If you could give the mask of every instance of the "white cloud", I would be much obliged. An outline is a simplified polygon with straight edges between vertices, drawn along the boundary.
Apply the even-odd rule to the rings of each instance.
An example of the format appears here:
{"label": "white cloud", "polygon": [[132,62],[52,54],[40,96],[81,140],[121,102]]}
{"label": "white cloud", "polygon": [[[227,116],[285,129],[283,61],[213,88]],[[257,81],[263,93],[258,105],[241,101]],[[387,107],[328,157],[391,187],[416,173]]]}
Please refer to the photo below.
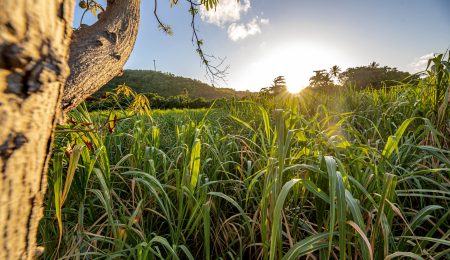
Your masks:
{"label": "white cloud", "polygon": [[229,24],[227,31],[229,38],[234,41],[240,40],[252,35],[261,34],[261,25],[269,25],[269,19],[254,17],[249,23],[238,23],[241,19],[241,15],[247,13],[251,7],[251,0],[220,0],[215,10],[209,10],[208,12],[204,6],[200,6],[200,16],[203,21],[209,23],[214,24],[223,28]]}
{"label": "white cloud", "polygon": [[220,0],[215,10],[209,10],[208,12],[204,6],[200,6],[200,16],[203,21],[220,26],[222,26],[226,23],[239,21],[242,14],[246,13],[251,7],[250,0],[240,0],[239,2],[236,0]]}
{"label": "white cloud", "polygon": [[248,23],[246,24],[242,24],[232,23],[228,28],[228,35],[231,40],[236,41],[247,38],[247,37],[252,35],[261,34],[261,29],[260,25],[266,25],[270,22],[269,21],[268,19],[258,19],[258,17],[256,17]]}
{"label": "white cloud", "polygon": [[430,53],[428,54],[427,54],[415,59],[410,65],[410,67],[412,67],[415,72],[418,72],[426,69],[426,65],[427,65],[429,59],[433,58],[435,54],[434,53]]}

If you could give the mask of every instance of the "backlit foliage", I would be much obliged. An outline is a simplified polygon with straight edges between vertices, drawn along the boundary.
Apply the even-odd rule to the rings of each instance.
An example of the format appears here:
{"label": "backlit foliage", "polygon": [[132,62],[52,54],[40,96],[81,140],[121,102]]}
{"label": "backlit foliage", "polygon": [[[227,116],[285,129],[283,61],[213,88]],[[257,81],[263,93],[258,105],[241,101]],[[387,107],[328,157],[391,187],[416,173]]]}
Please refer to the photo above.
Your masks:
{"label": "backlit foliage", "polygon": [[298,95],[256,96],[251,100],[228,102],[226,106],[195,110],[162,110],[136,114],[136,108],[145,112],[146,101],[123,85],[110,95],[129,95],[137,105],[115,110],[89,113],[83,104],[70,114],[69,124],[58,128],[49,175],[44,217],[40,226],[40,243],[46,248],[44,258],[200,259],[389,259],[405,258],[424,259],[444,259],[449,255],[450,235],[450,159],[448,91],[448,58],[440,55],[432,60],[424,78],[388,88],[342,91],[327,93],[310,88]]}

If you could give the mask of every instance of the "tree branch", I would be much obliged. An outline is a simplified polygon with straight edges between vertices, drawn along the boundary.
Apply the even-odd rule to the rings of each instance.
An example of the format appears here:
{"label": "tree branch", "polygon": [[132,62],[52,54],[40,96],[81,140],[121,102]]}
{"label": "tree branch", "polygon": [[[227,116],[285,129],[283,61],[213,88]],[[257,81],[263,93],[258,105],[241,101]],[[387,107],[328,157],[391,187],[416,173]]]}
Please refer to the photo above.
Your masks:
{"label": "tree branch", "polygon": [[154,12],[153,12],[156,19],[158,23],[158,27],[162,30],[168,35],[173,35],[173,31],[171,27],[167,24],[164,24],[160,19],[157,12],[157,4],[158,0],[154,0]]}
{"label": "tree branch", "polygon": [[71,70],[71,74],[67,80],[62,101],[62,107],[64,111],[69,111],[74,108],[86,98],[94,93],[111,79],[121,72],[133,49],[137,35],[139,25],[140,13],[140,0],[108,0],[108,5],[105,11],[101,13],[98,21],[91,26],[83,27],[75,31],[70,47],[70,54],[69,65]]}
{"label": "tree branch", "polygon": [[[204,53],[202,46],[204,42],[198,36],[198,30],[196,26],[196,17],[198,13],[198,8],[201,4],[194,2],[194,0],[185,0],[190,4],[191,24],[192,32],[192,36],[191,40],[194,45],[203,65],[205,66],[206,77],[213,85],[219,81],[225,82],[225,77],[226,77],[229,66],[225,66],[225,68],[220,68],[224,65],[225,58],[220,58]],[[214,61],[217,64],[213,64]]]}

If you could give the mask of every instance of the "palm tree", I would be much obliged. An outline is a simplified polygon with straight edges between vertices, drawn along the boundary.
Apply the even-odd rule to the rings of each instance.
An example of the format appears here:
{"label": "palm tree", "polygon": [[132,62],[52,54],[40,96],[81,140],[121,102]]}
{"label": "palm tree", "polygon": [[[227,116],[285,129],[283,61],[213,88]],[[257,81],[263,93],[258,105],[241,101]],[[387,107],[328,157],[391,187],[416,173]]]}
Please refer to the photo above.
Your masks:
{"label": "palm tree", "polygon": [[285,80],[284,76],[277,76],[273,81],[273,85],[272,83],[271,89],[274,95],[278,95],[282,93],[287,91],[286,81]]}
{"label": "palm tree", "polygon": [[337,79],[342,70],[341,69],[338,65],[335,65],[330,68],[329,74],[333,79]]}
{"label": "palm tree", "polygon": [[310,86],[313,87],[326,87],[333,83],[331,79],[330,74],[324,70],[317,70],[312,72],[316,73],[310,79]]}
{"label": "palm tree", "polygon": [[374,61],[369,64],[369,68],[375,68],[379,67],[379,63],[378,63]]}
{"label": "palm tree", "polygon": [[262,88],[260,92],[264,94],[268,94],[271,95],[276,96],[283,93],[287,91],[286,81],[285,80],[284,76],[277,76],[273,81],[272,85],[268,87]]}

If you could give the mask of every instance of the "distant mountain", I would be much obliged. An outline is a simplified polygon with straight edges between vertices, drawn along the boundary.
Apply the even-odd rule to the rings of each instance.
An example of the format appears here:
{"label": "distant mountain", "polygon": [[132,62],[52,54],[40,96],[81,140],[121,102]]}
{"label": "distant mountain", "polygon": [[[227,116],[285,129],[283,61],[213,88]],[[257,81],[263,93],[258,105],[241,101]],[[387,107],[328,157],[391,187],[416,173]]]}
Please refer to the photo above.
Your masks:
{"label": "distant mountain", "polygon": [[125,70],[122,75],[114,78],[99,90],[96,94],[97,96],[102,94],[102,93],[111,91],[119,85],[124,83],[139,93],[154,93],[165,97],[183,94],[187,91],[190,98],[202,97],[206,99],[226,98],[235,97],[242,97],[252,93],[247,91],[239,91],[229,88],[220,88],[214,87],[195,79],[187,78],[175,75],[171,73],[165,73],[157,71],[147,70]]}

